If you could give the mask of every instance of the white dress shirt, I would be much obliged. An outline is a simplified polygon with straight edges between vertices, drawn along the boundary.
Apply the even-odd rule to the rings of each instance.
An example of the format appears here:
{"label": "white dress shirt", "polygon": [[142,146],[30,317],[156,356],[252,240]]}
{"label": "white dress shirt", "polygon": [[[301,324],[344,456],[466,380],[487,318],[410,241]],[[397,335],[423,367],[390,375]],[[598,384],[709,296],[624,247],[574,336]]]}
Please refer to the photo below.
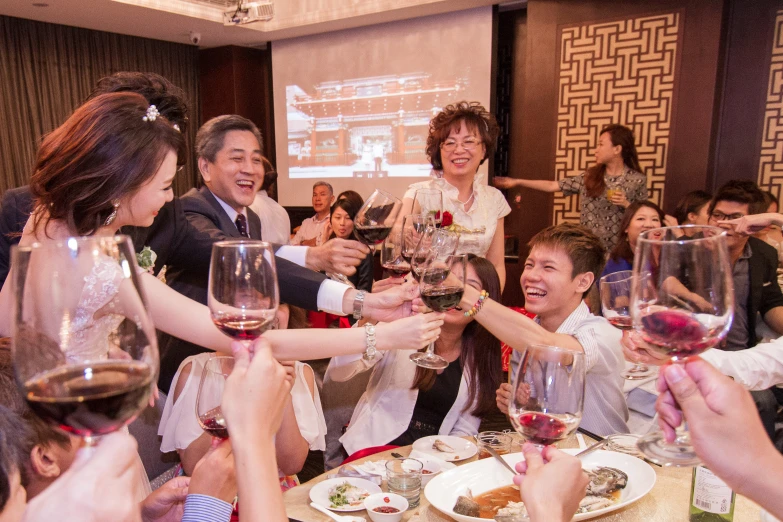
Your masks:
{"label": "white dress shirt", "polygon": [[257,194],[253,203],[250,207],[260,218],[262,229],[262,240],[281,245],[289,245],[291,227],[289,215],[285,209],[277,202],[268,196],[265,190],[260,190]]}
{"label": "white dress shirt", "polygon": [[759,344],[754,347],[737,351],[727,351],[716,349],[711,349],[701,354],[701,358],[713,365],[722,373],[731,377],[750,391],[764,390],[774,386],[783,384],[783,336],[773,341]]}
{"label": "white dress shirt", "polygon": [[317,215],[304,219],[299,229],[294,237],[291,241],[291,245],[300,245],[303,241],[315,238],[316,240],[316,246],[320,246],[322,242],[324,229],[330,218],[329,214],[324,218],[318,221]]}

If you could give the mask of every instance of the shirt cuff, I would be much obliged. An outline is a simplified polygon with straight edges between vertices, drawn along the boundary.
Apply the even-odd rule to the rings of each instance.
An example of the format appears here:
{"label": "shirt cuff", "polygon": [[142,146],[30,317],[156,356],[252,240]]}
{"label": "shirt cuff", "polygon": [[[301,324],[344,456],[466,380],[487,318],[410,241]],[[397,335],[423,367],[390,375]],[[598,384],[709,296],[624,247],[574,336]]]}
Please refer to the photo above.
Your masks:
{"label": "shirt cuff", "polygon": [[283,245],[275,251],[275,255],[303,267],[306,267],[306,255],[309,247],[305,246]]}
{"label": "shirt cuff", "polygon": [[318,310],[341,316],[346,315],[343,311],[343,301],[344,295],[350,288],[349,286],[330,279],[325,279],[321,284],[317,296],[317,304]]}
{"label": "shirt cuff", "polygon": [[203,522],[207,521],[214,522],[229,522],[233,510],[233,506],[225,501],[207,495],[197,494],[188,494],[185,501],[184,512],[180,522]]}

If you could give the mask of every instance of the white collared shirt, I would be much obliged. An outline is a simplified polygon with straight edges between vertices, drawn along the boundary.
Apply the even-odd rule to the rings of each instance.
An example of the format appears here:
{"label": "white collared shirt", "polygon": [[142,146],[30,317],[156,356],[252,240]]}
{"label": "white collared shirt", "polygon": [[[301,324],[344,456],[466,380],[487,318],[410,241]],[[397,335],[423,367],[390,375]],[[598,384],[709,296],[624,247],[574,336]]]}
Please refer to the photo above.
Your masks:
{"label": "white collared shirt", "polygon": [[323,232],[326,225],[330,218],[330,215],[328,215],[320,221],[317,219],[317,215],[304,219],[299,229],[294,237],[291,241],[291,245],[300,245],[303,241],[315,238],[316,240],[316,246],[320,246],[323,239]]}
{"label": "white collared shirt", "polygon": [[287,212],[278,202],[268,196],[265,190],[260,190],[257,194],[253,203],[250,207],[258,216],[261,222],[263,240],[273,243],[283,245],[288,245],[290,241],[291,222]]}
{"label": "white collared shirt", "polygon": [[[230,220],[234,223],[236,222],[236,219],[239,214],[236,210],[212,192],[212,194],[224,210],[228,216]],[[243,207],[242,213],[247,220],[247,209]],[[248,232],[249,235],[249,229]]]}
{"label": "white collared shirt", "polygon": [[761,343],[751,348],[735,351],[726,351],[718,349],[711,349],[701,354],[701,358],[713,365],[722,373],[729,376],[749,390],[764,390],[770,387],[783,384],[783,336],[773,341],[766,343]]}

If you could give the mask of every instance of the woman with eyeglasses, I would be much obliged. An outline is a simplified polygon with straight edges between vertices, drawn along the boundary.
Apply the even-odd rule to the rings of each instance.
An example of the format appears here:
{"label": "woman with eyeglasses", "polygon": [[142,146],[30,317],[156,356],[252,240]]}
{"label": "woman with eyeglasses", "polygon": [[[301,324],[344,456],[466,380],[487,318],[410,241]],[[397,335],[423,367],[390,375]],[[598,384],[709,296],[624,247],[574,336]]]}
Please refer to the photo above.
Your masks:
{"label": "woman with eyeglasses", "polygon": [[611,124],[604,127],[599,134],[599,140],[594,153],[596,164],[577,176],[569,176],[557,181],[518,179],[499,177],[494,180],[495,186],[502,189],[521,187],[552,193],[560,191],[567,195],[580,195],[580,223],[594,232],[602,241],[607,251],[611,251],[618,242],[623,214],[631,203],[647,199],[647,180],[639,163],[633,132],[628,128],[618,124]]}
{"label": "woman with eyeglasses", "polygon": [[477,102],[462,101],[446,107],[430,121],[426,152],[432,166],[438,177],[431,180],[412,184],[404,196],[401,217],[412,213],[414,200],[418,189],[438,189],[442,194],[443,211],[451,214],[453,222],[442,224],[460,232],[460,246],[457,253],[470,253],[488,259],[495,268],[500,278],[501,290],[505,283],[504,246],[504,218],[511,210],[503,194],[499,191],[482,183],[477,168],[494,153],[499,130],[495,117]]}

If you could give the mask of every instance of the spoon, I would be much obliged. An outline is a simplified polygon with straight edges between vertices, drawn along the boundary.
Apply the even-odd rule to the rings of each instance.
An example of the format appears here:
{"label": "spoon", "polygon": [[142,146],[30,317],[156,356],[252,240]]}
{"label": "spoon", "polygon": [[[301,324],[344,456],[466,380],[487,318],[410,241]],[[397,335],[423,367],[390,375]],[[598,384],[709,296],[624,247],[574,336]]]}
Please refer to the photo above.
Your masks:
{"label": "spoon", "polygon": [[310,507],[319,511],[328,516],[334,520],[338,522],[366,522],[366,519],[364,517],[354,516],[343,516],[337,515],[333,513],[327,509],[311,501]]}

